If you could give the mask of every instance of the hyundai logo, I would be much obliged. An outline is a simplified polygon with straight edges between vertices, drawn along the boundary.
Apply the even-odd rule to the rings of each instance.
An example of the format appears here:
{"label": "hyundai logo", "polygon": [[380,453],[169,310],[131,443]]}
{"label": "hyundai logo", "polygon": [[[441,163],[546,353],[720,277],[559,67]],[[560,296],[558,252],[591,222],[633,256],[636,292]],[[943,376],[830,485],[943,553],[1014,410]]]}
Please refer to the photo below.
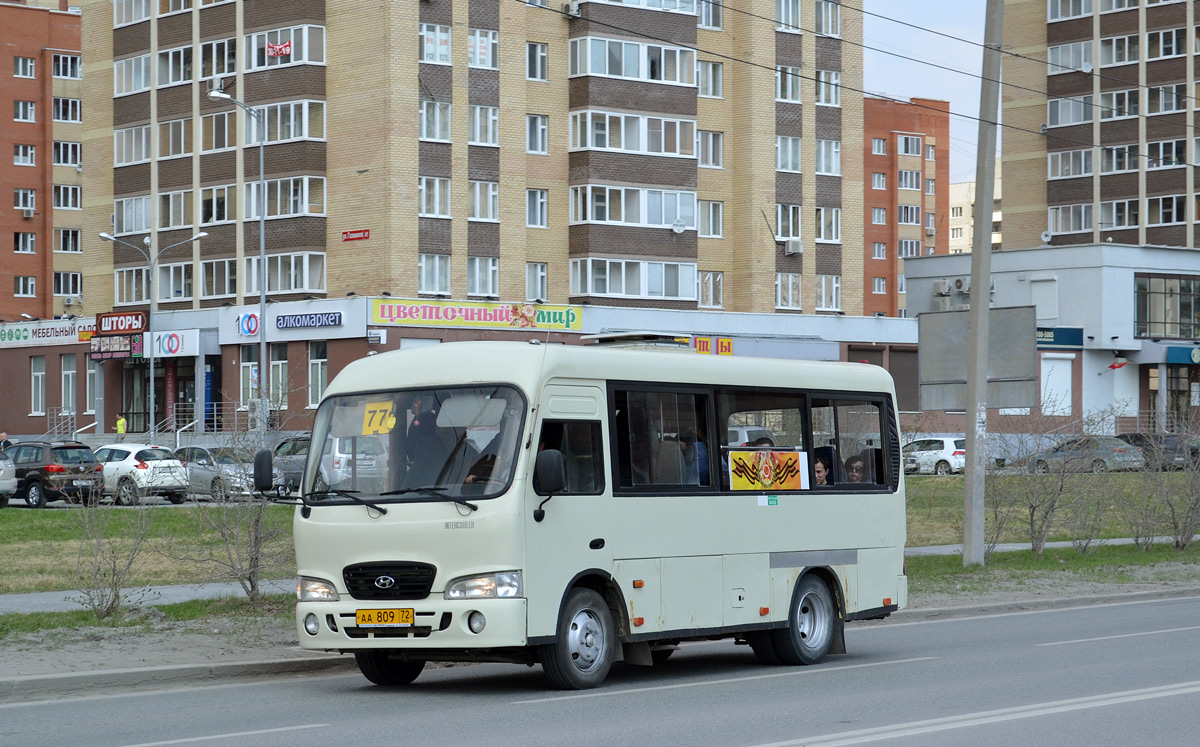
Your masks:
{"label": "hyundai logo", "polygon": [[384,589],[391,589],[396,583],[395,579],[390,576],[380,576],[375,579],[374,584],[377,588]]}

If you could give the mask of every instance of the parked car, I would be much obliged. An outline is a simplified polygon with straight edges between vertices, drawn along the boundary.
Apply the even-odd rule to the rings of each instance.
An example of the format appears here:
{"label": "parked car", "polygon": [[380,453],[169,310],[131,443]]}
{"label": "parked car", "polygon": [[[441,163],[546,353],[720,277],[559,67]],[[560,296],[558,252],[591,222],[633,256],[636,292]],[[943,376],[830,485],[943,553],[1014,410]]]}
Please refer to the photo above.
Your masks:
{"label": "parked car", "polygon": [[11,459],[1,451],[0,454],[0,508],[6,507],[10,498],[17,490],[17,483],[15,466]]}
{"label": "parked car", "polygon": [[902,450],[905,457],[905,473],[947,475],[964,472],[966,460],[965,437],[938,437],[917,439],[905,445]]}
{"label": "parked car", "polygon": [[300,485],[307,459],[311,437],[305,435],[288,438],[283,441],[275,448],[273,456],[273,463],[282,475],[282,488],[286,493],[290,493],[297,489]]}
{"label": "parked car", "polygon": [[16,496],[23,497],[30,508],[43,508],[50,500],[65,500],[93,504],[99,501],[103,487],[103,470],[93,453],[85,444],[71,441],[58,442],[40,441],[28,441],[11,446],[5,452],[14,462],[18,486]]}
{"label": "parked car", "polygon": [[1186,469],[1189,465],[1200,466],[1200,439],[1191,436],[1168,433],[1127,433],[1116,436],[1121,440],[1141,448],[1149,469],[1161,470],[1176,469]]}
{"label": "parked car", "polygon": [[383,482],[387,466],[387,453],[379,438],[331,438],[326,441],[325,450],[321,455],[316,489],[354,486],[354,490],[372,489],[383,490]]}
{"label": "parked car", "polygon": [[[216,500],[225,500],[230,494],[249,495],[253,490],[254,455],[247,450],[227,447],[193,446],[179,449],[175,452],[187,469],[190,492],[209,496]],[[283,476],[276,470],[275,483],[280,484]]]}
{"label": "parked car", "polygon": [[1055,472],[1102,472],[1124,470],[1140,470],[1145,468],[1146,462],[1141,448],[1111,436],[1077,436],[1060,442],[1050,449],[1035,453],[1029,460],[1029,470],[1037,474],[1045,474]]}
{"label": "parked car", "polygon": [[112,497],[115,505],[136,505],[147,496],[165,496],[171,503],[178,504],[184,501],[189,488],[187,471],[182,461],[168,448],[153,445],[121,442],[103,446],[95,450],[96,458],[103,466],[104,484],[104,494]]}

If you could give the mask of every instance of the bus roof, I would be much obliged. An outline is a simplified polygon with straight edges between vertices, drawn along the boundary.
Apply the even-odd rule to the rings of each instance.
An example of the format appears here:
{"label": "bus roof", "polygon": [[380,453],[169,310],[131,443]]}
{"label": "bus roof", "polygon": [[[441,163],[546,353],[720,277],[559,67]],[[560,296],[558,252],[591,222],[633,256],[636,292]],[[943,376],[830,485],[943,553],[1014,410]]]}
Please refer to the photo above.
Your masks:
{"label": "bus roof", "polygon": [[625,380],[687,384],[729,385],[881,392],[894,392],[891,376],[885,369],[871,364],[728,356],[700,355],[690,350],[613,348],[601,345],[580,346],[518,342],[465,341],[381,353],[351,362],[330,384],[325,395],[332,395],[415,387],[437,387],[491,383],[514,383],[532,394],[545,379]]}

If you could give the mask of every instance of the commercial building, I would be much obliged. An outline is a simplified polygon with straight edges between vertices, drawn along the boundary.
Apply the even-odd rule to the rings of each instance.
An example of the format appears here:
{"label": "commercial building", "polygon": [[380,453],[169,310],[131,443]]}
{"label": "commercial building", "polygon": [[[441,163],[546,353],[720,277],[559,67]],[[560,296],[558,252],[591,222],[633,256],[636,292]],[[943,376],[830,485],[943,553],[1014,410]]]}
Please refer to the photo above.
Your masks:
{"label": "commercial building", "polygon": [[22,314],[42,318],[79,311],[82,288],[83,255],[81,249],[82,202],[81,145],[83,131],[81,97],[80,14],[63,2],[0,3],[0,27],[3,31],[4,56],[0,61],[0,111],[4,112],[4,126],[0,128],[0,235],[6,259],[0,266],[0,319],[13,320]]}
{"label": "commercial building", "polygon": [[1174,1],[1072,0],[1007,0],[1005,4],[1005,51],[1003,77],[1006,84],[1003,107],[1003,177],[1008,198],[1004,210],[1004,240],[1009,247],[1089,245],[1104,241],[1142,245],[1195,247],[1196,189],[1193,163],[1197,163],[1195,132],[1195,3]]}
{"label": "commercial building", "polygon": [[864,254],[863,313],[890,316],[906,316],[904,260],[911,257],[947,253],[949,245],[949,102],[915,98],[908,102],[866,96],[864,100],[864,217]]}

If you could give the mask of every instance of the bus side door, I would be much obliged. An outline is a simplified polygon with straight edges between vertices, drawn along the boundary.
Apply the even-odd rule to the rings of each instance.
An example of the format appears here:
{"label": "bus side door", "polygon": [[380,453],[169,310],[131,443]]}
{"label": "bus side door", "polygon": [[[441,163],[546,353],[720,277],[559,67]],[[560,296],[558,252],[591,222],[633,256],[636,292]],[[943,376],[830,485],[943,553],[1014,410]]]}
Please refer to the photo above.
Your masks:
{"label": "bus side door", "polygon": [[544,387],[533,433],[537,451],[556,448],[563,454],[567,488],[544,504],[544,520],[536,523],[532,513],[546,498],[535,493],[532,468],[525,507],[526,543],[525,591],[528,602],[528,634],[530,638],[554,635],[561,602],[570,584],[580,573],[594,569],[606,574],[611,572],[613,559],[610,535],[612,502],[605,456],[607,440],[604,391],[597,386],[573,386],[553,384]]}

